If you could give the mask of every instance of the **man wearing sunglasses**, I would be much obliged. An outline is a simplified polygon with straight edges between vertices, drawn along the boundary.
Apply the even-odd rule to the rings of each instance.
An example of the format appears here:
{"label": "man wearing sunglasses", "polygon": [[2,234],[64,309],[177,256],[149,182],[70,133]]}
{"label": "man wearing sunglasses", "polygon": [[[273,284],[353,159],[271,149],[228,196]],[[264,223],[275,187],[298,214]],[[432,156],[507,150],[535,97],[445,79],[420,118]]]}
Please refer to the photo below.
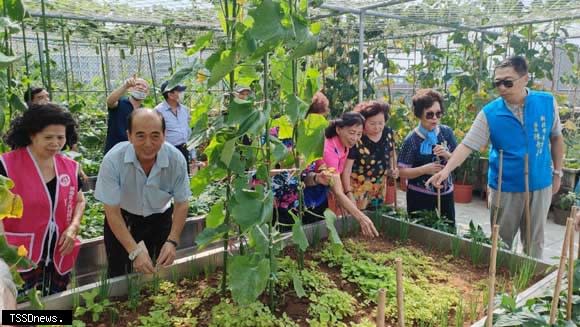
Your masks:
{"label": "man wearing sunglasses", "polygon": [[[442,170],[426,182],[439,188],[442,181],[474,151],[481,149],[490,142],[488,182],[490,190],[489,202],[495,203],[498,191],[499,150],[503,150],[503,166],[501,202],[497,222],[500,226],[500,237],[507,244],[511,246],[518,231],[526,252],[533,257],[542,258],[544,239],[544,227],[551,202],[552,195],[558,192],[562,175],[563,151],[564,146],[557,106],[554,98],[550,93],[534,91],[526,88],[529,78],[526,60],[519,56],[513,56],[501,62],[495,69],[494,85],[497,89],[500,97],[490,102],[480,111],[466,136]],[[526,239],[525,198],[526,194],[525,177],[525,157],[527,153],[528,160],[531,224],[531,243],[529,247]],[[489,221],[493,221],[492,212]]]}

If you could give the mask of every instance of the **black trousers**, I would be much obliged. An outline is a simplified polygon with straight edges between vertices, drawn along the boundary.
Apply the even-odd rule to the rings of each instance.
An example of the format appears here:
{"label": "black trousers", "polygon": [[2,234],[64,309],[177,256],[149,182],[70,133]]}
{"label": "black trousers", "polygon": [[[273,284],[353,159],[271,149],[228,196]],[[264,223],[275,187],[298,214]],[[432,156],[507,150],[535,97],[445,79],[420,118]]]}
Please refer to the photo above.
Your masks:
{"label": "black trousers", "polygon": [[[173,205],[163,213],[150,215],[146,217],[135,215],[121,209],[122,215],[129,231],[136,242],[144,241],[154,265],[162,247],[166,241],[171,229],[172,223]],[[105,221],[104,228],[104,241],[108,264],[108,274],[110,278],[127,274],[132,272],[132,262],[128,257],[128,253],[112,232],[107,221]]]}
{"label": "black trousers", "polygon": [[190,164],[191,162],[189,150],[188,151],[187,146],[185,143],[180,145],[175,145],[176,148],[181,152],[185,159],[187,164],[187,168],[188,176],[190,173]]}
{"label": "black trousers", "polygon": [[[407,211],[409,214],[415,211],[427,210],[431,211],[437,209],[437,196],[421,193],[408,188],[406,193]],[[455,210],[454,205],[453,192],[445,195],[441,195],[441,215],[446,217],[448,220],[452,221],[455,227]]]}

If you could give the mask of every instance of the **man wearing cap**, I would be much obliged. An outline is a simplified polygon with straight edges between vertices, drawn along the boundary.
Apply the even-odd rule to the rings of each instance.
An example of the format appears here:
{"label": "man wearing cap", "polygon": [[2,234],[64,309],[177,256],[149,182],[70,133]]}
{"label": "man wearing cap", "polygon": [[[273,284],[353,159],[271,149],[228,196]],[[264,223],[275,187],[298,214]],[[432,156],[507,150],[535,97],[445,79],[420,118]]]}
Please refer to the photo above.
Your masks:
{"label": "man wearing cap", "polygon": [[166,141],[176,147],[183,155],[187,161],[188,173],[189,173],[190,158],[188,149],[187,148],[187,142],[191,134],[191,128],[189,127],[190,115],[189,109],[183,105],[185,86],[180,84],[168,89],[169,81],[164,81],[161,86],[161,92],[165,100],[154,108],[164,117],[166,124],[166,132],[165,130]]}
{"label": "man wearing cap", "polygon": [[236,93],[237,98],[244,100],[248,100],[247,99],[252,93],[252,92],[251,88],[244,86],[238,86],[235,91]]}
{"label": "man wearing cap", "polygon": [[[148,84],[144,79],[138,78],[135,75],[125,81],[122,86],[112,92],[109,96],[106,101],[108,109],[107,132],[105,147],[105,154],[114,146],[118,143],[128,140],[127,135],[127,120],[130,113],[135,109],[140,108],[144,100],[148,94]],[[124,96],[127,92],[129,96]]]}

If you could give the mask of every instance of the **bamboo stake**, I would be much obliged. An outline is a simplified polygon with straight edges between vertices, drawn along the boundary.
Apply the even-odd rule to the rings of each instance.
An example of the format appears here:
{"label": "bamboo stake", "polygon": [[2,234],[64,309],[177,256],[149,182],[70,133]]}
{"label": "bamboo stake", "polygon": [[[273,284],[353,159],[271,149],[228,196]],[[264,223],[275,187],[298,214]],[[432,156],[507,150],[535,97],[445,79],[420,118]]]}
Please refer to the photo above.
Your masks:
{"label": "bamboo stake", "polygon": [[502,186],[503,170],[503,150],[499,150],[499,168],[498,183],[498,187],[496,201],[496,206],[493,219],[493,225],[494,227],[497,223],[498,216],[499,214],[499,210],[501,203]]}
{"label": "bamboo stake", "polygon": [[[579,209],[579,207],[577,206],[573,206],[571,211],[572,219],[576,220],[575,219],[575,218]],[[580,259],[580,233],[579,231],[578,245],[578,249],[577,258]]]}
{"label": "bamboo stake", "polygon": [[398,327],[405,327],[404,316],[404,296],[403,277],[402,258],[395,258],[396,267],[396,271],[397,275],[396,274],[397,290],[397,298],[398,320]]}
{"label": "bamboo stake", "polygon": [[526,230],[526,240],[527,254],[531,256],[531,222],[530,203],[529,180],[529,159],[527,153],[524,158],[524,162],[525,188],[525,208]]}
{"label": "bamboo stake", "polygon": [[558,272],[556,278],[556,284],[554,290],[551,307],[550,316],[550,325],[554,324],[556,316],[558,309],[559,297],[561,285],[562,272],[563,272],[568,249],[569,245],[568,245],[570,238],[571,231],[571,227],[573,222],[571,218],[568,217],[566,227],[565,238],[563,243],[559,265]]}
{"label": "bamboo stake", "polygon": [[567,301],[566,314],[566,319],[571,321],[572,311],[572,299],[573,293],[574,259],[574,216],[572,216],[572,225],[569,233],[570,237],[569,241],[568,265],[568,271],[567,275],[568,283]]}
{"label": "bamboo stake", "polygon": [[376,326],[379,327],[384,327],[385,325],[385,314],[386,298],[386,294],[385,289],[381,288],[378,293],[377,315]]}
{"label": "bamboo stake", "polygon": [[495,292],[496,267],[497,251],[498,237],[499,229],[499,225],[495,224],[493,225],[492,240],[492,245],[490,262],[489,271],[489,287],[488,306],[486,326],[488,327],[492,327],[493,321],[494,302]]}

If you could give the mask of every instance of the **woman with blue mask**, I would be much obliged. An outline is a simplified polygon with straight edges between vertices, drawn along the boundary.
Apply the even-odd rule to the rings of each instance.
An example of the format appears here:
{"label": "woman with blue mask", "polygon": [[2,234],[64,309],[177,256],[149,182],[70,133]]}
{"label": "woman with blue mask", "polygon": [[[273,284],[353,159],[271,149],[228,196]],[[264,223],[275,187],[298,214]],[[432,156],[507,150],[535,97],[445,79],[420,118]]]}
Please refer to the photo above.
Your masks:
{"label": "woman with blue mask", "polygon": [[[420,89],[412,100],[414,114],[420,121],[417,127],[410,132],[405,139],[401,148],[398,159],[399,175],[408,178],[407,201],[407,212],[410,214],[417,211],[437,209],[437,190],[431,186],[424,185],[428,178],[441,170],[455,149],[457,144],[453,131],[447,126],[440,124],[444,111],[442,94],[431,89]],[[453,183],[450,176],[441,190],[441,215],[455,224],[455,213],[453,197]]]}

